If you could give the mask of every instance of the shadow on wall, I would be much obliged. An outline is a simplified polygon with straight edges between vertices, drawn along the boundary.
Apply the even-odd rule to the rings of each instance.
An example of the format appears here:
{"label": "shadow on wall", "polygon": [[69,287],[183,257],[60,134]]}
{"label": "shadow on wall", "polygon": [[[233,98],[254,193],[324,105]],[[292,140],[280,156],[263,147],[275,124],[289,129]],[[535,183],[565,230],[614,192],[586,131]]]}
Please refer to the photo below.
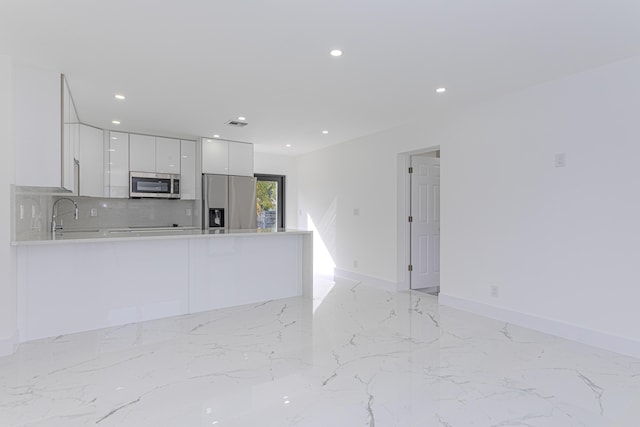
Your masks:
{"label": "shadow on wall", "polygon": [[313,264],[314,274],[333,277],[335,265],[336,241],[336,222],[337,200],[335,197],[332,202],[316,224],[311,215],[307,214],[307,228],[313,231]]}

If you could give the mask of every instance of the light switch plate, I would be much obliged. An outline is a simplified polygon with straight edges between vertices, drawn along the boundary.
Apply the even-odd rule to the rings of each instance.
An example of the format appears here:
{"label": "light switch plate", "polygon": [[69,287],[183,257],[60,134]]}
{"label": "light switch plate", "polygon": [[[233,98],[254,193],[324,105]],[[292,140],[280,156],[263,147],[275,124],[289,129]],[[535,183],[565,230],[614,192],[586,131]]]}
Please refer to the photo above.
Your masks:
{"label": "light switch plate", "polygon": [[556,168],[561,167],[565,167],[566,165],[566,160],[565,153],[558,153],[556,154],[555,155],[555,166]]}
{"label": "light switch plate", "polygon": [[96,217],[98,216],[98,212],[97,208],[91,208],[90,211],[90,216],[92,217]]}

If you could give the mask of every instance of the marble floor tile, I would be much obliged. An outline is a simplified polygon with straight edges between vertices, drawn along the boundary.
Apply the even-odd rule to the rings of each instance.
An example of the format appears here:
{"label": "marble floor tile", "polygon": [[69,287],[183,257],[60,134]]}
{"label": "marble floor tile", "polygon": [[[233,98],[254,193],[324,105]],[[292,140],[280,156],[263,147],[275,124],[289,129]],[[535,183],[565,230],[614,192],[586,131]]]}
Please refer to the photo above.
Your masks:
{"label": "marble floor tile", "polygon": [[638,426],[640,418],[640,360],[437,305],[437,296],[414,291],[394,293],[363,283],[317,279],[315,299],[289,298],[24,343],[13,356],[0,358],[0,426],[48,427],[107,426],[143,427],[174,426],[441,426],[445,427],[490,426]]}

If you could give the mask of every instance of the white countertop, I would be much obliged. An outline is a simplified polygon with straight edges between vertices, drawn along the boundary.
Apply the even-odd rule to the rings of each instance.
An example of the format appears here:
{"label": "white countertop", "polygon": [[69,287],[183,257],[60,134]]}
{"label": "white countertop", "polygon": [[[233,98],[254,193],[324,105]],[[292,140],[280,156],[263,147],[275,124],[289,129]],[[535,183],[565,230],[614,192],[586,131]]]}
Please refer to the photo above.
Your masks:
{"label": "white countertop", "polygon": [[245,236],[265,236],[305,234],[311,234],[313,231],[289,229],[265,229],[231,230],[217,229],[206,230],[190,227],[180,227],[174,228],[168,227],[128,228],[86,229],[65,230],[49,235],[44,239],[40,238],[28,240],[12,241],[11,246],[25,246],[59,244],[68,244],[121,241],[158,240],[165,239],[198,238],[219,238]]}

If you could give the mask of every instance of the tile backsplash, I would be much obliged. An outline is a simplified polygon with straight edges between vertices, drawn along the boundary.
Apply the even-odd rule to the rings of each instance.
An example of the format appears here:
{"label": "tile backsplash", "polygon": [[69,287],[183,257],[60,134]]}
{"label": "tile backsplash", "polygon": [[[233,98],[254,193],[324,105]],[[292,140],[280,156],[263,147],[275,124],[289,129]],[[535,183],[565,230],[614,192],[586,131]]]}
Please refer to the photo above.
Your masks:
{"label": "tile backsplash", "polygon": [[63,196],[47,194],[39,194],[20,191],[20,187],[16,187],[14,202],[14,222],[15,240],[31,240],[46,236],[50,231],[53,202],[62,197],[67,197],[78,203],[79,217],[76,221],[73,216],[74,209],[73,204],[67,201],[58,202],[57,224],[65,228],[107,228],[153,226],[171,226],[175,224],[182,226],[200,226],[200,219],[198,214],[199,202],[195,201],[147,199],[128,199]]}

